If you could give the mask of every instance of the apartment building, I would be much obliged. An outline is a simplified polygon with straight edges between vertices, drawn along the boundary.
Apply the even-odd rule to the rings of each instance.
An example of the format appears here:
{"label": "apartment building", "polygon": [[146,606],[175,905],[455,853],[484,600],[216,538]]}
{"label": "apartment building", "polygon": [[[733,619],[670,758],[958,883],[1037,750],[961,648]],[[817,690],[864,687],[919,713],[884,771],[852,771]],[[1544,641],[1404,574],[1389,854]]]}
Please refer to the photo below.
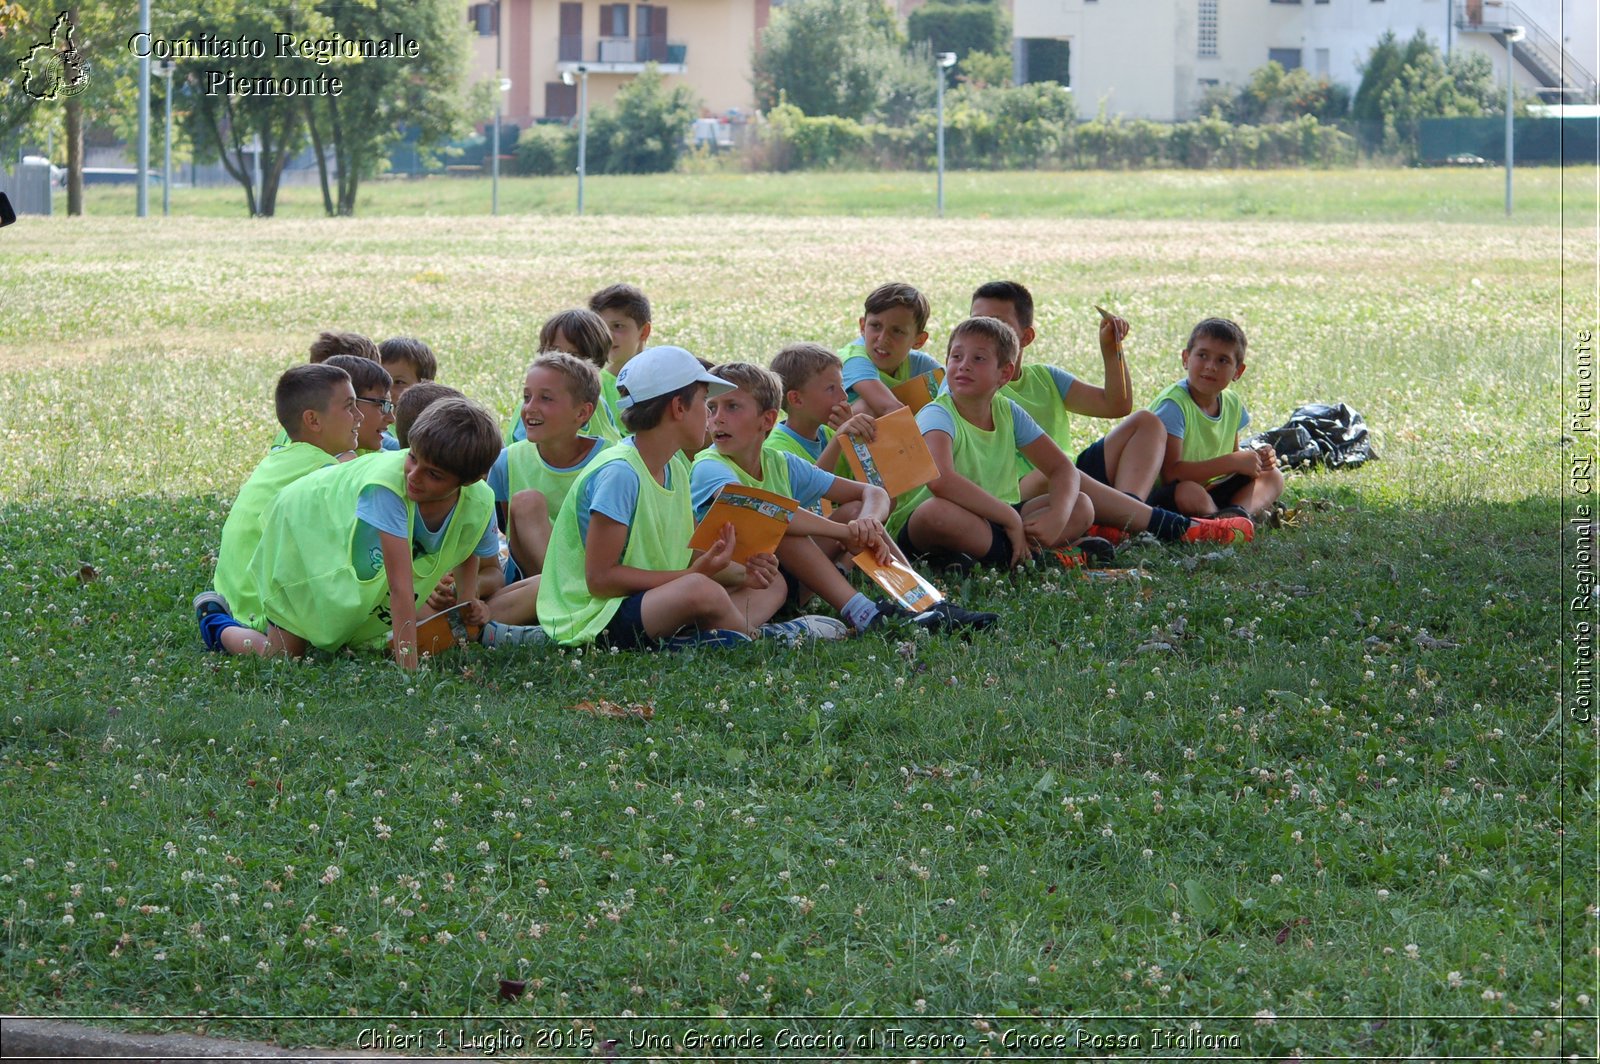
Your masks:
{"label": "apartment building", "polygon": [[605,3],[598,0],[495,0],[465,5],[466,18],[473,33],[472,80],[491,80],[497,66],[511,83],[502,109],[507,122],[523,125],[545,118],[569,118],[578,112],[578,88],[564,84],[562,74],[586,71],[590,107],[609,103],[622,86],[654,62],[671,84],[687,84],[714,115],[754,109],[750,59],[756,39],[769,20],[771,0],[672,0],[655,3]]}
{"label": "apartment building", "polygon": [[[1051,71],[1064,67],[1080,116],[1092,117],[1103,104],[1108,114],[1168,121],[1191,117],[1208,85],[1243,85],[1253,70],[1273,60],[1355,88],[1363,61],[1385,31],[1407,40],[1421,29],[1442,48],[1483,52],[1503,80],[1510,53],[1515,55],[1513,78],[1522,90],[1552,102],[1585,102],[1593,98],[1600,61],[1595,0],[1076,0],[1014,0],[1014,64],[1018,81],[1044,80],[1032,58],[1044,54],[1065,56]],[[1524,36],[1507,49],[1507,28],[1520,27]]]}

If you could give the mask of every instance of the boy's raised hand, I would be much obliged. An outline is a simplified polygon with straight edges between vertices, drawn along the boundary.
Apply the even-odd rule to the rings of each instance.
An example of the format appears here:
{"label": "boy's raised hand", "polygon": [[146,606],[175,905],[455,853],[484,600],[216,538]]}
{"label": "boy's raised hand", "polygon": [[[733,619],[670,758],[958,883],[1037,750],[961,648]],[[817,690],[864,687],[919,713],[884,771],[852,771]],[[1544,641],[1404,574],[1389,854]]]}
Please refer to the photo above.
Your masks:
{"label": "boy's raised hand", "polygon": [[1129,323],[1119,316],[1110,314],[1102,310],[1099,331],[1099,341],[1103,356],[1108,357],[1120,354],[1123,340],[1129,332]]}
{"label": "boy's raised hand", "polygon": [[876,439],[875,418],[869,413],[863,412],[848,417],[836,426],[836,434],[858,437],[870,442]]}
{"label": "boy's raised hand", "polygon": [[736,537],[735,526],[731,522],[724,524],[711,548],[703,552],[691,562],[690,571],[713,577],[731,563]]}

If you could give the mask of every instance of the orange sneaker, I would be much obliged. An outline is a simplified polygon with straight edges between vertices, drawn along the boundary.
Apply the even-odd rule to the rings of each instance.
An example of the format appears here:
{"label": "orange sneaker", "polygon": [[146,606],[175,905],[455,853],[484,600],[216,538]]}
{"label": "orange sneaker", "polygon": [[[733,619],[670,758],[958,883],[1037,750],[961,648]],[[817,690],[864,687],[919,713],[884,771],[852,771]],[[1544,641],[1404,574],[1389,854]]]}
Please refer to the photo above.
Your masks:
{"label": "orange sneaker", "polygon": [[1087,530],[1086,535],[1104,539],[1114,545],[1118,545],[1128,538],[1127,533],[1120,528],[1096,524],[1090,526]]}
{"label": "orange sneaker", "polygon": [[1201,542],[1228,543],[1252,542],[1255,529],[1254,523],[1248,517],[1226,517],[1222,518],[1193,518],[1189,529],[1181,538],[1182,542],[1197,543]]}

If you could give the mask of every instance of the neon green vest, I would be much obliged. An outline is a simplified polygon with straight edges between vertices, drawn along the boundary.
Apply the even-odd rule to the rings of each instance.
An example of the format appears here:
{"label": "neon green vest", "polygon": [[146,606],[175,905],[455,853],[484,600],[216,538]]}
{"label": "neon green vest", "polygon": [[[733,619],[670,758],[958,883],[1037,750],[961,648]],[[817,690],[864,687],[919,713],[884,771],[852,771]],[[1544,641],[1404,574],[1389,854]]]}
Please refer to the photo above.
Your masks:
{"label": "neon green vest", "polygon": [[[1028,363],[1023,366],[1018,378],[1002,387],[1001,394],[1015,401],[1069,457],[1076,454],[1070,439],[1070,417],[1058,388],[1046,366],[1036,363]],[[1019,455],[1018,462],[1019,469],[1024,475],[1034,468],[1031,462]]]}
{"label": "neon green vest", "polygon": [[618,442],[622,437],[622,433],[616,420],[614,411],[607,403],[603,394],[590,419],[580,430],[580,435],[599,437],[609,443]]}
{"label": "neon green vest", "polygon": [[275,451],[287,447],[292,442],[289,437],[287,431],[280,427],[269,448],[269,451]]}
{"label": "neon green vest", "polygon": [[626,443],[611,448],[586,467],[570,491],[575,506],[563,506],[555,521],[549,551],[538,594],[537,616],[544,630],[555,642],[568,646],[590,643],[609,623],[622,603],[622,598],[597,598],[589,592],[585,568],[585,544],[580,535],[577,502],[584,483],[612,462],[627,462],[639,476],[639,495],[620,564],[636,568],[665,571],[686,569],[692,556],[688,545],[694,526],[688,462],[669,462],[670,489],[659,484],[634,446]]}
{"label": "neon green vest", "polygon": [[[1014,418],[1010,399],[998,392],[991,401],[994,430],[981,430],[964,419],[955,406],[953,398],[946,392],[933,402],[951,411],[957,432],[952,442],[953,470],[1003,502],[1015,504],[1021,501],[1017,463],[1019,452],[1015,443]],[[933,496],[929,487],[925,485],[905,496],[891,515],[887,527],[891,534],[898,534],[915,508]]]}
{"label": "neon green vest", "polygon": [[620,434],[622,430],[618,404],[620,397],[616,375],[608,369],[600,369],[601,393],[601,402],[607,407]]}
{"label": "neon green vest", "polygon": [[702,451],[695,459],[693,465],[699,465],[704,462],[718,462],[729,468],[743,485],[763,489],[789,498],[793,498],[787,455],[780,451],[763,447],[761,454],[761,478],[751,477],[733,458],[721,454],[713,448]]}
{"label": "neon green vest", "polygon": [[[265,617],[276,625],[327,651],[346,645],[380,645],[392,626],[387,616],[388,580],[381,569],[369,579],[358,578],[352,558],[356,527],[355,508],[362,490],[373,484],[392,489],[407,504],[408,540],[418,518],[416,506],[406,497],[404,475],[407,451],[386,452],[321,470],[286,487],[267,511],[260,543],[249,565],[261,591]],[[471,556],[494,515],[493,492],[482,480],[462,487],[439,553],[413,556],[414,591],[419,600],[427,596],[443,576]]]}
{"label": "neon green vest", "polygon": [[227,600],[232,616],[247,627],[258,629],[264,624],[260,594],[249,568],[251,558],[261,538],[263,516],[272,502],[285,487],[321,467],[337,464],[335,457],[315,445],[304,442],[292,442],[280,449],[274,450],[260,463],[240,489],[222,529],[213,586]]}
{"label": "neon green vest", "polygon": [[[1185,424],[1180,460],[1184,462],[1202,462],[1229,454],[1235,450],[1243,414],[1243,400],[1231,390],[1221,391],[1219,417],[1213,418],[1202,412],[1192,398],[1184,382],[1180,381],[1167,387],[1154,398],[1148,408],[1153,411],[1167,399],[1173,399],[1183,413]],[[1209,479],[1207,483],[1216,483],[1226,478],[1227,473]]]}
{"label": "neon green vest", "polygon": [[[545,497],[549,516],[552,524],[570,490],[584,470],[611,445],[605,440],[597,440],[581,463],[575,468],[564,470],[555,469],[543,460],[534,443],[524,440],[512,444],[507,450],[507,476],[509,497],[526,490],[536,490]],[[508,536],[510,518],[508,510]]]}

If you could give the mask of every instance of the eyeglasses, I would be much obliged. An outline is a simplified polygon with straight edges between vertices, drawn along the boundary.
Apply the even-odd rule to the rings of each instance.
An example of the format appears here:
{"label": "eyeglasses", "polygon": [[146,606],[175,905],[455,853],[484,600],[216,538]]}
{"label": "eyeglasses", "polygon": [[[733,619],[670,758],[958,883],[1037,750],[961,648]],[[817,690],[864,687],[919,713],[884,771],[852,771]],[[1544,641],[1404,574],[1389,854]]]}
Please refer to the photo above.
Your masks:
{"label": "eyeglasses", "polygon": [[384,415],[391,415],[394,410],[394,403],[388,399],[379,399],[357,396],[355,401],[375,405]]}

